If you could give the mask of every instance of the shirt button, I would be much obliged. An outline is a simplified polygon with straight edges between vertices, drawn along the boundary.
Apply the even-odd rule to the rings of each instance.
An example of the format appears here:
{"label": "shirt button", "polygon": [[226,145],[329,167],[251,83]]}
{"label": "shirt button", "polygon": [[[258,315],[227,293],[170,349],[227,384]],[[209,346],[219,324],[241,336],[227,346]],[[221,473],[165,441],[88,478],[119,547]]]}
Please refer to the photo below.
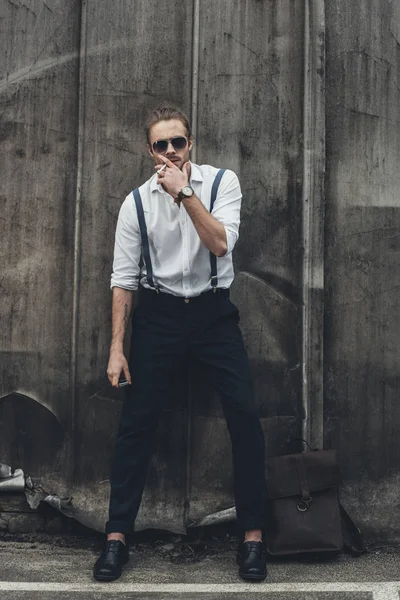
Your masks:
{"label": "shirt button", "polygon": [[189,298],[186,298],[184,299],[185,303],[189,303],[190,299],[189,301]]}

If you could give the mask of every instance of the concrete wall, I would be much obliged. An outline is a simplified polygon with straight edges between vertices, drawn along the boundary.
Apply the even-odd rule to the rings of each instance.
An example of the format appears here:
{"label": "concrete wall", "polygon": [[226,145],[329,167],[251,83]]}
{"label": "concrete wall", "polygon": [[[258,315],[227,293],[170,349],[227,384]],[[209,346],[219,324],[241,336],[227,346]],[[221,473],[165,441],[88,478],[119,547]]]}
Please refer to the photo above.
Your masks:
{"label": "concrete wall", "polygon": [[325,396],[325,439],[327,444],[338,448],[347,485],[346,500],[356,514],[362,514],[368,530],[398,533],[400,518],[398,499],[400,484],[399,460],[400,390],[400,356],[399,343],[400,321],[400,182],[399,177],[400,149],[400,6],[398,2],[365,1],[357,0],[351,3],[341,2],[327,3],[327,131],[325,301]]}
{"label": "concrete wall", "polygon": [[[128,192],[153,172],[144,147],[143,123],[150,109],[165,103],[178,106],[193,118],[197,161],[236,170],[244,192],[241,235],[234,257],[237,276],[232,291],[241,312],[241,325],[249,353],[269,456],[300,448],[293,438],[305,435],[315,446],[338,447],[345,480],[344,499],[372,536],[398,539],[399,508],[395,506],[400,457],[394,433],[399,425],[397,273],[399,122],[399,66],[400,10],[394,2],[330,2],[324,15],[324,2],[233,0],[159,3],[154,0],[122,0],[112,5],[105,0],[27,0],[24,4],[10,1],[2,5],[1,126],[2,211],[1,346],[0,459],[35,476],[49,490],[74,496],[74,516],[100,530],[107,515],[108,472],[123,393],[111,391],[105,375],[110,334],[110,276],[114,233],[119,207]],[[233,504],[230,444],[219,403],[196,364],[177,381],[163,413],[137,527],[158,527],[177,531]],[[379,497],[379,512],[373,500],[383,485],[387,493]]]}
{"label": "concrete wall", "polygon": [[[1,293],[1,338],[2,395],[17,391],[30,397],[2,401],[2,434],[0,440],[2,460],[25,465],[25,469],[41,476],[50,470],[59,474],[57,485],[63,482],[64,456],[55,457],[51,441],[53,428],[46,428],[43,414],[49,411],[48,422],[59,421],[62,433],[70,434],[70,382],[71,332],[73,297],[74,214],[77,160],[80,3],[76,1],[44,3],[38,0],[24,4],[7,2],[1,4],[1,130]],[[33,421],[23,418],[37,414]]]}

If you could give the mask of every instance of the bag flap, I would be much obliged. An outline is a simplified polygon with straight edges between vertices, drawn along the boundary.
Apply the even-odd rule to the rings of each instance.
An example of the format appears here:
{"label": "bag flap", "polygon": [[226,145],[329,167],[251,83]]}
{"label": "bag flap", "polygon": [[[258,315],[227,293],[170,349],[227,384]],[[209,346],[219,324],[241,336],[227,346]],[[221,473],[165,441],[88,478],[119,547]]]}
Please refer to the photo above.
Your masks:
{"label": "bag flap", "polygon": [[[301,490],[296,463],[299,455],[294,454],[270,458],[266,462],[266,478],[268,497],[274,499],[292,496],[301,496]],[[305,452],[301,454],[304,464],[304,468],[310,492],[339,486],[341,483],[341,476],[337,461],[335,450],[320,450],[316,451]]]}

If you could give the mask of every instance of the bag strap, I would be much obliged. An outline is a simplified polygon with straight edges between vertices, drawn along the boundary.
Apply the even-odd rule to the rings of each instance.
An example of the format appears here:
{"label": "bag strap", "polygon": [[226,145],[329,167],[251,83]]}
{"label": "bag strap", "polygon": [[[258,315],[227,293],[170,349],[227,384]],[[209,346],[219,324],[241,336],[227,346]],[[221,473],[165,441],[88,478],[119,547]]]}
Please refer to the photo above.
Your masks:
{"label": "bag strap", "polygon": [[141,235],[142,245],[142,252],[144,261],[146,266],[146,270],[147,274],[146,277],[148,284],[158,292],[159,290],[159,286],[154,284],[153,273],[152,265],[150,255],[148,238],[142,202],[140,193],[137,187],[133,192],[138,218],[139,226]]}
{"label": "bag strap", "polygon": [[296,456],[296,467],[300,489],[301,489],[301,499],[297,506],[298,510],[301,512],[307,511],[310,507],[312,500],[309,489],[305,467],[303,457],[301,453]]}
{"label": "bag strap", "polygon": [[351,555],[357,557],[367,552],[366,544],[362,532],[355,524],[340,502],[339,503],[339,507],[342,524],[343,535],[344,541],[344,545]]}
{"label": "bag strap", "polygon": [[[213,209],[214,203],[216,199],[219,186],[220,182],[225,171],[225,169],[220,169],[217,173],[213,183],[211,192],[210,213],[211,214]],[[211,285],[215,294],[218,282],[217,271],[217,259],[216,255],[210,252],[211,276]]]}

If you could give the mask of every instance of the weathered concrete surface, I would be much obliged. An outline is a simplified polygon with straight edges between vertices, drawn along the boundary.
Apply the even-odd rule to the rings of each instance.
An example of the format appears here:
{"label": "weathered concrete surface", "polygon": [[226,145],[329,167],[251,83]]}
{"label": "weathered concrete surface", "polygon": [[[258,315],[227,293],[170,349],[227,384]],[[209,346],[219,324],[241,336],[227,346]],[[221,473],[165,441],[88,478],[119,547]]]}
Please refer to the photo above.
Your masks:
{"label": "weathered concrete surface", "polygon": [[[2,461],[13,465],[27,463],[32,474],[45,477],[51,471],[52,482],[63,481],[63,454],[49,444],[50,431],[41,432],[41,416],[46,407],[53,411],[65,429],[69,428],[70,406],[69,371],[73,265],[73,221],[76,178],[77,100],[78,53],[80,24],[80,3],[76,0],[54,0],[49,7],[39,0],[32,0],[28,6],[6,1],[1,5],[0,124],[1,170],[2,191],[1,196],[1,307],[0,359],[1,365],[0,398],[14,391],[24,392],[40,404],[37,412],[26,406],[32,420],[27,427],[38,430],[34,445],[14,436],[17,420],[21,431],[22,406],[16,402],[14,410],[7,408],[6,435],[0,435],[0,455]],[[40,459],[46,452],[48,457],[45,462]]]}
{"label": "weathered concrete surface", "polygon": [[400,355],[399,348],[400,326],[400,199],[398,166],[400,162],[400,43],[400,10],[397,2],[374,0],[367,5],[361,1],[339,1],[327,3],[327,161],[326,198],[325,382],[325,444],[339,450],[344,477],[347,482],[346,503],[368,532],[379,531],[382,536],[400,540],[400,506],[398,501],[400,485],[400,457],[399,434],[400,412]]}
{"label": "weathered concrete surface", "polygon": [[[84,149],[81,227],[81,270],[79,304],[77,397],[76,484],[75,496],[82,502],[87,497],[86,510],[92,512],[99,529],[108,509],[108,484],[100,482],[108,479],[113,443],[116,431],[116,420],[108,421],[106,414],[111,407],[108,381],[105,376],[111,332],[111,293],[109,288],[116,218],[122,201],[131,190],[153,174],[153,163],[145,147],[144,125],[149,111],[161,104],[177,105],[190,115],[191,71],[191,3],[183,3],[176,0],[166,3],[144,0],[133,3],[127,0],[116,3],[111,9],[108,0],[90,0],[87,4],[87,37],[86,44]],[[148,483],[136,526],[162,527],[182,532],[186,463],[186,418],[181,386],[174,402],[166,402],[166,412],[161,416],[154,457],[150,467]],[[102,405],[102,417],[96,416],[99,400]],[[101,505],[101,514],[95,509]]]}
{"label": "weathered concrete surface", "polygon": [[[139,541],[130,551],[130,559],[121,582],[156,583],[230,583],[239,582],[235,560],[236,538],[203,540],[196,539],[186,542],[174,536],[167,538],[159,537],[150,542]],[[0,537],[0,581],[75,582],[90,583],[93,564],[102,548],[102,537],[53,536],[42,534],[18,536],[18,541],[12,541],[12,536]],[[344,582],[382,582],[399,580],[400,556],[398,548],[383,547],[370,550],[370,554],[356,559],[344,554],[330,561],[318,561],[276,560],[269,563],[269,583],[317,583],[323,581],[327,583]]]}
{"label": "weathered concrete surface", "polygon": [[[232,296],[242,315],[241,325],[250,359],[257,401],[263,421],[269,455],[286,451],[291,438],[301,434],[301,325],[300,310],[301,262],[301,146],[302,116],[301,99],[302,77],[303,12],[301,3],[286,2],[270,3],[253,0],[221,2],[201,1],[197,161],[233,169],[239,176],[243,194],[240,237],[234,256],[237,275],[232,290]],[[199,374],[193,381],[192,441],[190,450],[191,478],[189,517],[197,518],[233,504],[233,486],[229,438],[218,399]]]}
{"label": "weathered concrete surface", "polygon": [[[113,591],[97,592],[94,585],[92,593],[85,587],[76,591],[63,591],[62,586],[56,590],[46,592],[41,590],[35,592],[31,589],[25,592],[7,590],[3,595],[0,590],[0,598],[15,600],[25,600],[29,599],[38,600],[52,600],[55,593],[64,600],[77,600],[84,595],[85,600],[165,600],[183,593],[185,600],[232,600],[240,596],[244,600],[263,600],[267,597],[271,600],[320,600],[322,593],[324,600],[375,600],[371,592],[360,591],[346,592],[332,592],[321,589],[317,591],[278,591],[265,589],[265,584],[257,587],[257,591],[247,592],[239,588],[234,591],[224,592],[218,585],[210,586],[206,593],[197,593],[191,588],[176,589],[163,591],[152,591],[146,592],[146,585],[142,591],[137,591],[138,586],[134,586],[132,590],[127,592]],[[397,600],[396,595],[392,600]],[[129,589],[130,585],[123,589]],[[384,599],[389,600],[389,596]]]}
{"label": "weathered concrete surface", "polygon": [[[111,584],[98,584],[92,580],[92,567],[103,545],[100,538],[70,538],[63,536],[21,536],[18,541],[0,540],[0,598],[27,598],[27,592],[18,592],[1,591],[6,582],[16,582],[15,589],[24,582],[41,582],[53,586],[53,592],[40,591],[36,597],[34,587],[30,589],[31,598],[48,597],[57,590],[57,597],[75,598],[84,597],[102,598],[102,594],[110,594],[110,598],[124,598],[129,592],[133,598],[165,598],[174,596],[171,586],[175,584],[186,584],[187,588],[181,588],[185,598],[238,598],[238,592],[246,598],[246,584],[239,578],[235,561],[236,541],[210,540],[199,550],[199,540],[192,540],[191,545],[180,542],[166,544],[166,539],[147,543],[140,542],[131,550],[130,559],[120,580]],[[256,588],[261,597],[297,600],[324,599],[340,600],[372,598],[372,591],[385,590],[385,582],[398,582],[396,588],[400,589],[399,573],[400,557],[398,550],[388,548],[372,551],[370,555],[355,559],[344,555],[332,561],[320,562],[277,561],[269,564],[269,575],[266,583],[253,587],[249,597],[257,598]],[[161,586],[158,592],[146,590],[146,586]],[[221,584],[234,587],[229,595],[227,587],[225,594]]]}

